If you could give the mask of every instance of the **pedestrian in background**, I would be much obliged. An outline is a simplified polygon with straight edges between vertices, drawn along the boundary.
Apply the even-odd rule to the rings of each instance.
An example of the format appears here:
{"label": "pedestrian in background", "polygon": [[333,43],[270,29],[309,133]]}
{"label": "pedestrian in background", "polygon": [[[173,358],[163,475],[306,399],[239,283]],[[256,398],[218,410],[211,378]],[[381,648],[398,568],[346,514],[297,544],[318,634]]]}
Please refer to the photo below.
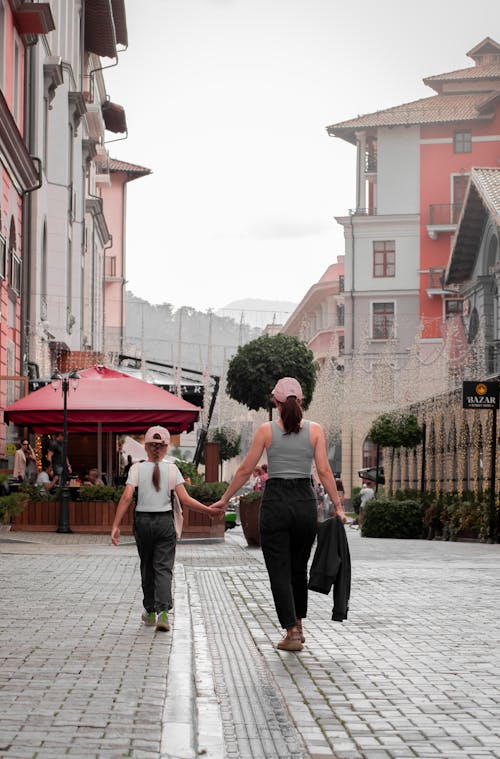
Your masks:
{"label": "pedestrian in background", "polygon": [[68,457],[66,455],[66,462],[63,461],[64,437],[63,432],[59,432],[53,437],[52,437],[48,444],[47,459],[52,465],[55,475],[56,473],[61,481],[62,478],[64,464],[66,467],[67,474],[71,474],[72,470]]}
{"label": "pedestrian in background", "polygon": [[144,611],[141,618],[147,626],[155,626],[158,631],[169,631],[168,611],[172,608],[172,577],[177,538],[174,525],[172,495],[170,488],[169,467],[173,468],[175,475],[175,491],[181,503],[214,518],[223,518],[224,512],[223,507],[207,506],[192,498],[185,489],[184,479],[176,464],[163,461],[166,455],[170,438],[169,431],[159,425],[146,430],[145,447],[148,460],[131,465],[124,491],[119,502],[111,531],[111,539],[114,545],[119,545],[120,535],[119,526],[132,501],[137,487],[137,503],[134,514],[134,534],[140,561]]}
{"label": "pedestrian in background", "polygon": [[260,531],[261,545],[268,572],[278,619],[286,634],[277,646],[280,650],[301,651],[305,640],[301,623],[307,613],[307,567],[317,528],[317,500],[311,480],[312,463],[314,459],[318,476],[343,522],[346,520],[329,463],[324,432],[320,425],[303,419],[302,403],[303,393],[300,384],[295,378],[285,377],[278,381],[272,392],[273,400],[279,412],[279,420],[263,423],[255,434],[249,451],[222,497],[214,506],[222,505],[226,508],[229,500],[249,478],[257,462],[266,450],[268,463],[268,477],[263,495],[260,514]]}
{"label": "pedestrian in background", "polygon": [[31,484],[35,482],[37,474],[37,468],[35,452],[27,439],[23,439],[19,448],[16,450],[14,458],[13,477],[20,482]]}

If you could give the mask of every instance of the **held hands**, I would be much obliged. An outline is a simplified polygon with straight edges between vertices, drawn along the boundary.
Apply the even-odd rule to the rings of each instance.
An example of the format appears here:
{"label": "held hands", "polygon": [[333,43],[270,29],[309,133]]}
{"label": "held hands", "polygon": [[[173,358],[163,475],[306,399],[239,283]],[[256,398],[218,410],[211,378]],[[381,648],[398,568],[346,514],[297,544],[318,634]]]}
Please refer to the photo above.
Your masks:
{"label": "held hands", "polygon": [[223,519],[226,511],[227,505],[219,501],[214,503],[207,507],[209,515],[212,519],[219,521]]}

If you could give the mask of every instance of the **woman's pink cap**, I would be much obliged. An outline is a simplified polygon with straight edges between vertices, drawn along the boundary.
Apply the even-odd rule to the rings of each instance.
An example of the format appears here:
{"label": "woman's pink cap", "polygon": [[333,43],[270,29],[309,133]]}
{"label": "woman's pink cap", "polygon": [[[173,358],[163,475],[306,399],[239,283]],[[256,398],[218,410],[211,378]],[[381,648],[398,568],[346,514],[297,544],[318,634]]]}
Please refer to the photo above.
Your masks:
{"label": "woman's pink cap", "polygon": [[299,400],[302,400],[303,396],[301,385],[295,378],[289,377],[284,377],[279,380],[272,391],[273,396],[278,402],[283,403],[291,396],[295,397]]}

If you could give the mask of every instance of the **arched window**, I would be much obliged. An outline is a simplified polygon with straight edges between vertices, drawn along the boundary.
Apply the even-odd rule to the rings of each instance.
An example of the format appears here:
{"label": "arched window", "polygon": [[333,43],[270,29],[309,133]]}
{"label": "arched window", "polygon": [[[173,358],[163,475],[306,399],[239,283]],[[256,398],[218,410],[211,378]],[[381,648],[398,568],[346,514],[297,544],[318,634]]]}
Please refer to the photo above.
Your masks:
{"label": "arched window", "polygon": [[[377,447],[372,441],[365,437],[365,441],[363,442],[362,453],[363,462],[362,466],[363,468],[374,467],[376,466],[376,459]],[[380,451],[379,466],[382,466],[382,451]]]}

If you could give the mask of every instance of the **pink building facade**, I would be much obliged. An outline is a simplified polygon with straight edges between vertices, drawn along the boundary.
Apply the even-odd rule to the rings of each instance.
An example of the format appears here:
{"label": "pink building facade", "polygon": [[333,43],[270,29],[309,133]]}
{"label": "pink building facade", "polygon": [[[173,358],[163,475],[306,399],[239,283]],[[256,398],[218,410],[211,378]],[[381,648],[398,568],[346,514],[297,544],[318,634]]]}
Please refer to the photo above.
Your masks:
{"label": "pink building facade", "polygon": [[149,169],[112,158],[106,158],[100,165],[100,182],[104,213],[112,241],[106,249],[104,279],[103,329],[104,333],[104,352],[109,358],[124,352],[126,285],[126,231],[125,226],[127,202],[127,186],[129,182],[152,173]]}
{"label": "pink building facade", "polygon": [[[22,373],[23,334],[22,321],[23,266],[26,258],[25,227],[25,210],[27,197],[39,186],[40,174],[40,162],[31,157],[24,140],[25,118],[25,65],[27,48],[37,41],[39,33],[53,29],[53,22],[50,10],[45,6],[35,9],[29,19],[20,3],[0,0],[0,406],[4,406],[15,399],[25,389],[22,381],[8,378],[19,377]],[[0,459],[7,442],[7,435],[4,426],[0,424]]]}

